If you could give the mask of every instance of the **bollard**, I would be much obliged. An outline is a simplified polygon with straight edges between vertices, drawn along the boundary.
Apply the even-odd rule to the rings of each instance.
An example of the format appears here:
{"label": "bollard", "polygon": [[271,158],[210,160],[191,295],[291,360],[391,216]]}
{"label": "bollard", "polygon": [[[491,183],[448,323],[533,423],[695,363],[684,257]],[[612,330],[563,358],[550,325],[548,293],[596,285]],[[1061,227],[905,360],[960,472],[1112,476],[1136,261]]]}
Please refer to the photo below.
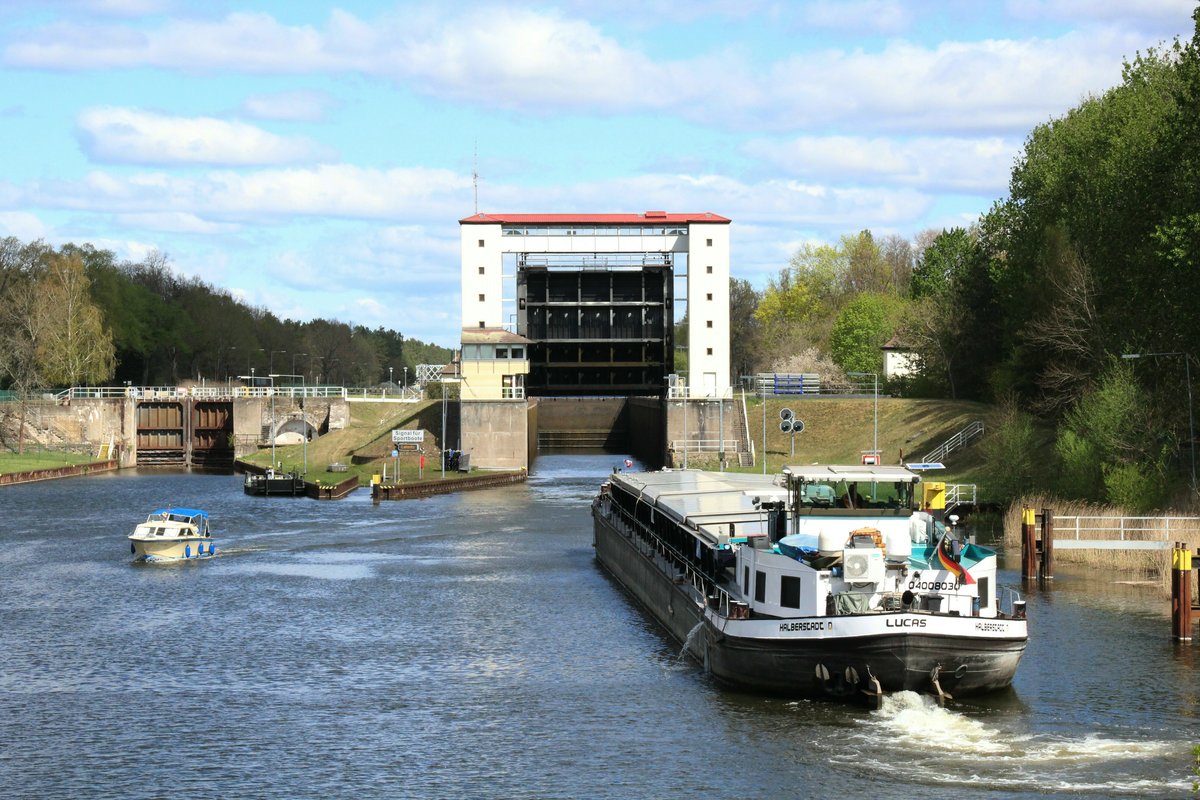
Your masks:
{"label": "bollard", "polygon": [[1035,511],[1031,508],[1024,508],[1022,514],[1022,576],[1024,581],[1036,580],[1037,575],[1036,533],[1035,522]]}
{"label": "bollard", "polygon": [[1053,579],[1053,545],[1054,531],[1053,514],[1050,508],[1043,508],[1041,516],[1042,521],[1041,540],[1041,560],[1040,579]]}
{"label": "bollard", "polygon": [[1185,542],[1176,542],[1172,555],[1172,638],[1177,641],[1192,641],[1191,599],[1191,585],[1192,555]]}

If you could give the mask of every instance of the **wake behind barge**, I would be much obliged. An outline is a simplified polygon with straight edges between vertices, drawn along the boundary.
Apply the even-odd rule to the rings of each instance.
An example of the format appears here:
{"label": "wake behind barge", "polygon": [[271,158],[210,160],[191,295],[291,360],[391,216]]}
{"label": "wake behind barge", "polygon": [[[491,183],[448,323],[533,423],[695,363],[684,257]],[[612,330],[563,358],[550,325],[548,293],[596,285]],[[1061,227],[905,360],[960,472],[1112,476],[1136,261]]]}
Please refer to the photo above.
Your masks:
{"label": "wake behind barge", "polygon": [[779,695],[866,699],[877,704],[886,692],[906,690],[932,694],[940,701],[1009,687],[1028,639],[1024,605],[1014,591],[997,592],[995,552],[959,539],[929,510],[919,510],[921,476],[901,467],[807,466],[787,468],[777,477],[694,471],[613,473],[593,502],[594,542],[598,561],[717,679],[736,688]]}

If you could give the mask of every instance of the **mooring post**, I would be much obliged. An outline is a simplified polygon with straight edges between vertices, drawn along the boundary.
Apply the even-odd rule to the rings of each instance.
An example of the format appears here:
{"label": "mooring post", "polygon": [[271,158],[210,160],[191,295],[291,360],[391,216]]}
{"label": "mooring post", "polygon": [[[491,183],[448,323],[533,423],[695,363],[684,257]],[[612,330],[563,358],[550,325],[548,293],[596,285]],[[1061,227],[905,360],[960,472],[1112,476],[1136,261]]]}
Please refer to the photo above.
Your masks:
{"label": "mooring post", "polygon": [[1042,508],[1041,544],[1041,578],[1048,579],[1053,579],[1053,549],[1054,527],[1052,510],[1048,508]]}
{"label": "mooring post", "polygon": [[1024,508],[1022,514],[1022,579],[1027,582],[1037,579],[1036,529],[1035,524],[1035,511],[1031,508]]}
{"label": "mooring post", "polygon": [[1192,641],[1192,598],[1191,583],[1192,555],[1186,542],[1175,542],[1172,558],[1172,638],[1177,641]]}

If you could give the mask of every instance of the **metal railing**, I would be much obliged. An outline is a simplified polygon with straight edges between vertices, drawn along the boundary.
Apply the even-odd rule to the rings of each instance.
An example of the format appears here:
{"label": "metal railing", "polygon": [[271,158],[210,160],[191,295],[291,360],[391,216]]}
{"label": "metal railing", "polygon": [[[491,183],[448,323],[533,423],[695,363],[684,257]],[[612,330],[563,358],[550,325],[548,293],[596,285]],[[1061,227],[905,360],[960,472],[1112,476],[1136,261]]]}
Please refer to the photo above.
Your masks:
{"label": "metal railing", "polygon": [[608,500],[602,507],[611,523],[629,537],[635,536],[641,541],[651,547],[656,554],[682,573],[681,578],[686,579],[703,599],[709,602],[715,602],[715,607],[723,616],[728,616],[732,599],[728,592],[709,577],[691,565],[687,557],[665,542],[651,529],[637,519],[613,500]]}
{"label": "metal railing", "polygon": [[753,438],[749,435],[748,414],[745,399],[745,392],[743,391],[740,404],[740,429],[739,434],[742,438],[742,447],[739,451],[739,467],[752,467],[755,463],[755,448]]}
{"label": "metal railing", "polygon": [[1053,520],[1054,530],[1053,547],[1057,549],[1112,549],[1169,550],[1176,538],[1200,538],[1200,517],[1164,516],[1154,517],[1064,516],[1054,515]]}
{"label": "metal railing", "polygon": [[[55,400],[94,399],[119,399],[126,398],[139,400],[196,398],[211,399],[286,397],[294,398],[307,397],[346,397],[349,391],[345,387],[328,385],[298,386],[245,386],[202,385],[198,386],[124,386],[72,387],[51,395]],[[378,390],[360,390],[365,392]]]}
{"label": "metal railing", "polygon": [[720,400],[731,399],[733,395],[732,387],[727,387],[719,390],[709,389],[702,387],[693,387],[683,384],[677,384],[668,387],[668,399],[675,400]]}
{"label": "metal railing", "polygon": [[947,484],[945,487],[945,508],[948,511],[959,505],[975,505],[977,502],[977,484]]}
{"label": "metal railing", "polygon": [[982,421],[974,421],[953,435],[932,451],[924,456],[922,460],[926,463],[941,462],[951,453],[968,445],[981,436],[984,431],[984,425]]}
{"label": "metal railing", "polygon": [[723,450],[727,453],[736,453],[739,445],[738,439],[702,438],[694,439],[683,439],[671,440],[669,446],[674,452],[682,453],[685,449],[689,452],[711,452],[718,453]]}
{"label": "metal railing", "polygon": [[[271,398],[338,398],[354,401],[416,402],[422,399],[422,392],[413,386],[397,389],[371,387],[355,388],[333,385],[281,386],[246,386],[201,385],[197,386],[123,386],[73,387],[51,394],[39,395],[39,398],[52,399],[60,402],[79,399],[109,399],[162,400],[191,398],[204,399]],[[524,387],[506,390],[523,399]]]}

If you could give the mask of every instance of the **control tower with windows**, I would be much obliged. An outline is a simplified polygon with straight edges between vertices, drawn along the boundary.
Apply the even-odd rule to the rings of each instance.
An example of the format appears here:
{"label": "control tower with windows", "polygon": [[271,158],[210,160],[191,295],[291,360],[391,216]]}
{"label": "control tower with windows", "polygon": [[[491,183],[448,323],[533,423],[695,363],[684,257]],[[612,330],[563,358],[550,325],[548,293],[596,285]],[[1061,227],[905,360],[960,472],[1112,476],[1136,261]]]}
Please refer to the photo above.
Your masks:
{"label": "control tower with windows", "polygon": [[[506,331],[520,337],[529,373],[512,376],[505,387],[509,398],[528,396],[665,396],[676,373],[675,345],[686,345],[688,369],[673,393],[694,397],[724,397],[730,385],[729,298],[729,219],[710,213],[674,213],[650,211],[638,214],[478,214],[461,220],[463,352],[465,366],[468,343],[475,344],[482,332]],[[687,342],[675,343],[677,307],[687,309]]]}

